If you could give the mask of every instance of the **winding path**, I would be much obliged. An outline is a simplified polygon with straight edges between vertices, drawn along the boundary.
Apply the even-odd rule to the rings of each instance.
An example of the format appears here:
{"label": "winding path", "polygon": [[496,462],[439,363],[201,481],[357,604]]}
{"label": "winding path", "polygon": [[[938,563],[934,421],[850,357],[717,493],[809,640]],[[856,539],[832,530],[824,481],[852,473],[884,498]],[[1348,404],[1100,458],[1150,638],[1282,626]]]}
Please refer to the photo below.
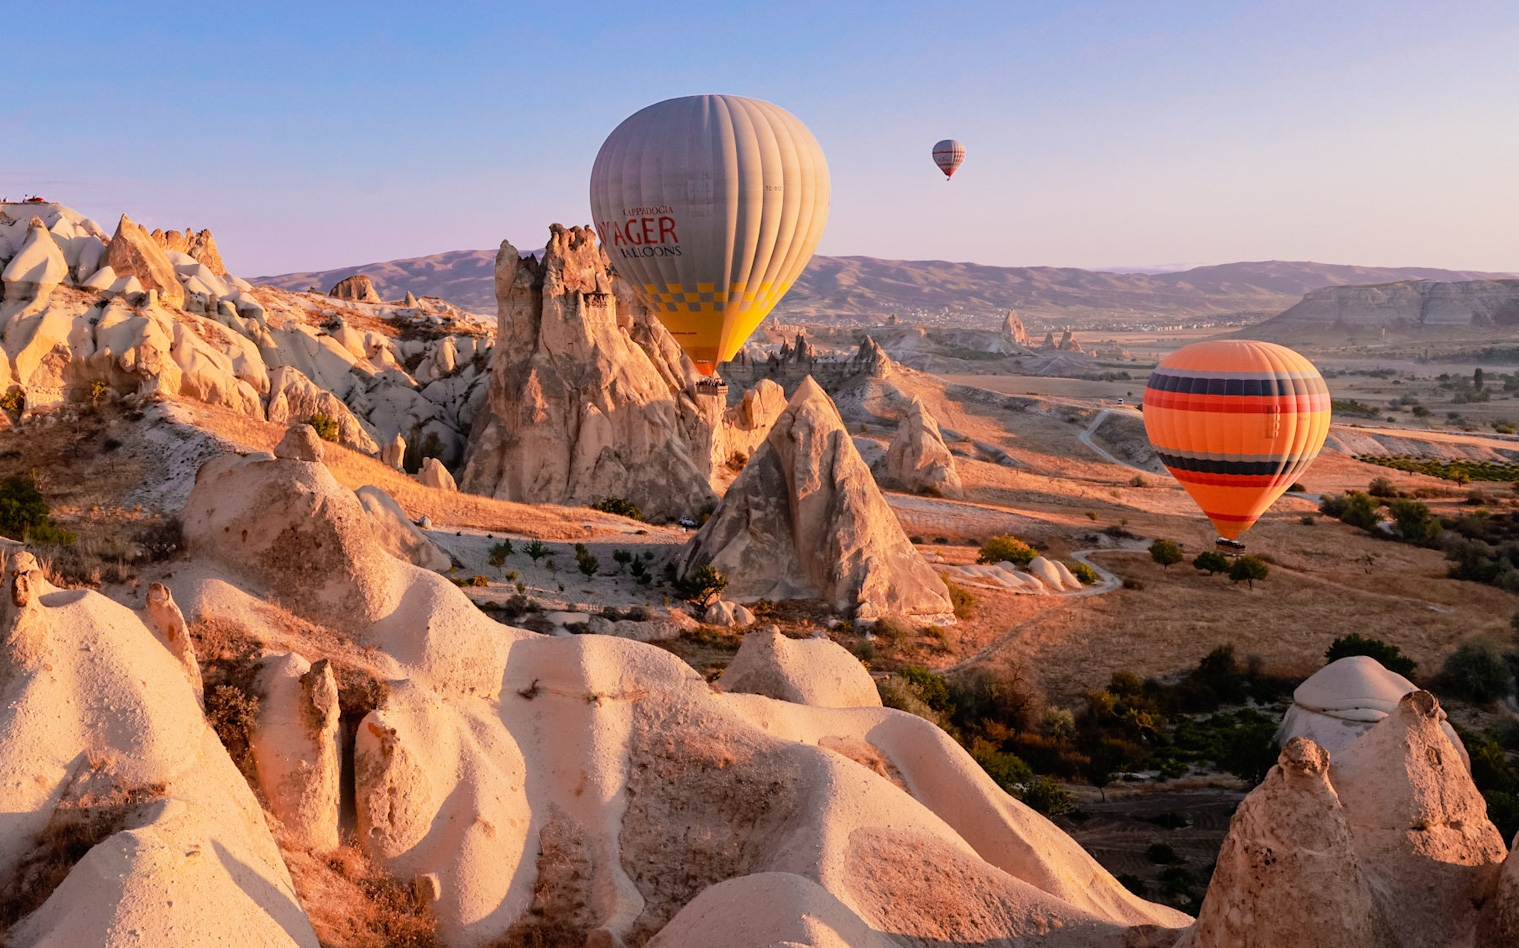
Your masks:
{"label": "winding path", "polygon": [[1147,469],[1120,458],[1110,453],[1096,444],[1093,439],[1094,434],[1109,415],[1115,411],[1123,411],[1138,414],[1131,409],[1105,409],[1100,411],[1094,419],[1078,436],[1081,442],[1093,451],[1108,461],[1116,465],[1133,469],[1145,473],[1151,473]]}

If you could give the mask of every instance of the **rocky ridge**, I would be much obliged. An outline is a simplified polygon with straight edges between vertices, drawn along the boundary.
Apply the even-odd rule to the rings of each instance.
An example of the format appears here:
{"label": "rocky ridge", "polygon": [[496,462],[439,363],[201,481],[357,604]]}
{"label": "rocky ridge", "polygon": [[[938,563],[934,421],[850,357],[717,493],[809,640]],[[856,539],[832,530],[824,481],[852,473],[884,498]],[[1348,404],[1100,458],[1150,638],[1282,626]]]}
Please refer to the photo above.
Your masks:
{"label": "rocky ridge", "polygon": [[113,235],[61,204],[0,205],[0,344],[0,389],[18,397],[24,412],[46,411],[69,401],[182,396],[281,423],[323,415],[335,422],[340,442],[371,455],[398,436],[411,441],[413,470],[426,455],[457,466],[476,412],[485,400],[492,329],[488,323],[443,305],[405,308],[390,304],[361,303],[255,287],[226,272],[209,231],[150,233],[123,215]]}
{"label": "rocky ridge", "polygon": [[462,489],[506,500],[574,505],[618,498],[633,501],[649,516],[691,516],[716,502],[709,481],[712,435],[722,408],[715,397],[699,394],[695,370],[664,330],[624,291],[620,296],[606,255],[588,228],[554,226],[542,261],[503,242],[497,261],[498,329],[486,412],[472,434],[462,480]]}

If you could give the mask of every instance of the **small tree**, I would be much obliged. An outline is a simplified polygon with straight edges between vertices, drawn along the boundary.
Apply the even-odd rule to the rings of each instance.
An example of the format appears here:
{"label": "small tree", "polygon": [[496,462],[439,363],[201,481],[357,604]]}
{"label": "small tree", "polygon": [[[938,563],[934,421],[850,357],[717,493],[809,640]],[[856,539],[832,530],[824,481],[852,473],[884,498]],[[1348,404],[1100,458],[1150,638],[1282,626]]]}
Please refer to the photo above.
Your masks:
{"label": "small tree", "polygon": [[1153,560],[1168,570],[1169,566],[1183,561],[1184,557],[1180,547],[1173,541],[1160,539],[1153,542],[1148,549]]}
{"label": "small tree", "polygon": [[1198,571],[1206,571],[1210,576],[1220,573],[1227,573],[1230,568],[1230,563],[1226,557],[1216,551],[1204,551],[1194,559],[1192,564]]}
{"label": "small tree", "polygon": [[685,601],[699,607],[705,606],[726,587],[728,580],[720,572],[710,565],[704,565],[673,581],[673,590]]}
{"label": "small tree", "polygon": [[574,549],[578,569],[589,579],[595,575],[599,568],[599,559],[592,554],[584,544],[576,543]]}
{"label": "small tree", "polygon": [[1371,657],[1390,671],[1411,678],[1418,664],[1411,658],[1402,654],[1400,648],[1375,638],[1362,637],[1359,633],[1351,633],[1335,639],[1325,653],[1326,662],[1333,662],[1345,657],[1360,655]]}
{"label": "small tree", "polygon": [[1488,640],[1478,639],[1462,646],[1444,660],[1443,672],[1452,693],[1478,703],[1492,702],[1507,695],[1511,689],[1512,677],[1496,646]]}
{"label": "small tree", "polygon": [[640,521],[644,520],[644,515],[640,507],[625,498],[615,497],[610,497],[590,505],[591,509]]}
{"label": "small tree", "polygon": [[504,539],[491,547],[489,551],[489,564],[499,569],[505,566],[506,560],[514,551],[509,539]]}
{"label": "small tree", "polygon": [[1235,582],[1246,581],[1248,588],[1253,589],[1253,582],[1257,580],[1263,581],[1268,577],[1269,568],[1265,562],[1259,558],[1252,555],[1239,556],[1230,567],[1228,574],[1230,579]]}
{"label": "small tree", "polygon": [[983,564],[992,564],[1009,561],[1019,565],[1026,565],[1038,554],[1034,548],[1025,543],[1007,535],[997,535],[987,540],[978,553],[977,562]]}
{"label": "small tree", "polygon": [[545,545],[539,539],[535,538],[524,548],[524,553],[530,557],[536,565],[539,559],[549,555],[549,551]]}
{"label": "small tree", "polygon": [[613,552],[613,559],[620,567],[627,568],[633,559],[631,552],[624,549],[618,549]]}
{"label": "small tree", "polygon": [[1396,499],[1389,504],[1389,511],[1402,537],[1406,542],[1419,545],[1431,544],[1438,539],[1443,531],[1440,521],[1432,516],[1430,509],[1422,502],[1406,499]]}

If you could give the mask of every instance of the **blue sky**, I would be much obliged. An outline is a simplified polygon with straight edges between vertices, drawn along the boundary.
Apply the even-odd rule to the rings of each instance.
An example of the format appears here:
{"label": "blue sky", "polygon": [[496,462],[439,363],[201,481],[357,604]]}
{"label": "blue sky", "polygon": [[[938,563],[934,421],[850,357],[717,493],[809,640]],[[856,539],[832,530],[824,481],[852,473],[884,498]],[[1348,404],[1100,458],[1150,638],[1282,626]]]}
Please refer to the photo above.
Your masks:
{"label": "blue sky", "polygon": [[[834,203],[820,252],[1017,265],[1134,267],[1270,259],[1519,271],[1519,3],[1294,2],[845,3],[589,2],[567,3],[24,3],[5,11],[9,73],[0,103],[0,196],[43,193],[112,226],[122,211],[153,227],[212,227],[231,270],[246,275],[324,268],[498,244],[542,245],[548,224],[588,222],[587,177],[600,142],[626,115],[662,98],[708,91],[751,95],[778,103],[806,122],[829,157]],[[928,157],[941,137],[962,139],[969,157],[948,185]]]}

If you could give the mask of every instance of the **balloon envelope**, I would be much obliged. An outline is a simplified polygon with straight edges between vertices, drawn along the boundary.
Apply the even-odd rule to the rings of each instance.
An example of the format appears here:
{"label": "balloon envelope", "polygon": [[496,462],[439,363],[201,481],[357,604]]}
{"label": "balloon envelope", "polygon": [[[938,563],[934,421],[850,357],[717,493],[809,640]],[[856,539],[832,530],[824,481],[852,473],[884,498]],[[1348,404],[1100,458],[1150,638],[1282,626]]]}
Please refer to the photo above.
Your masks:
{"label": "balloon envelope", "polygon": [[933,159],[935,163],[945,175],[948,180],[964,160],[965,152],[963,144],[956,140],[947,139],[939,142],[933,148]]}
{"label": "balloon envelope", "polygon": [[798,277],[812,255],[826,222],[831,194],[827,166],[817,141],[796,117],[769,102],[729,95],[703,95],[671,99],[649,106],[623,121],[605,140],[592,167],[590,198],[596,229],[614,267],[632,285],[702,372],[711,374],[717,362],[731,358]]}
{"label": "balloon envelope", "polygon": [[1309,360],[1286,347],[1257,341],[1216,341],[1188,345],[1162,360],[1147,383],[1142,407],[1146,432],[1159,457],[1216,527],[1219,537],[1233,540],[1250,527],[1311,463],[1324,443],[1331,417],[1330,395],[1320,374]]}

